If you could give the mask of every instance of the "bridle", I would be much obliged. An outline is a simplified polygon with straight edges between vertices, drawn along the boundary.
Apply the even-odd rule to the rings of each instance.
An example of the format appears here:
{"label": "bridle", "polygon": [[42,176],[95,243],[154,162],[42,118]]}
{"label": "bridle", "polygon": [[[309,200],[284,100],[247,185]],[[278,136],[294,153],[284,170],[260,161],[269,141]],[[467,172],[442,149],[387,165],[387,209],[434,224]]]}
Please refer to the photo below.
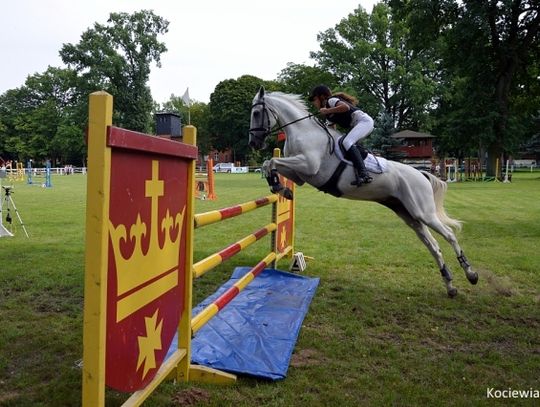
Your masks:
{"label": "bridle", "polygon": [[[277,125],[279,125],[277,114],[273,110],[267,106],[263,97],[261,101],[254,103],[251,108],[251,112],[256,106],[262,106],[262,112],[263,116],[261,120],[261,126],[248,129],[251,135],[253,131],[257,131],[264,132],[264,139],[271,134],[276,133],[290,125],[315,116],[311,113],[298,119],[292,121],[283,125],[273,128],[271,127],[270,118],[271,113]],[[262,127],[266,116],[266,127]]]}
{"label": "bridle", "polygon": [[[275,112],[267,107],[263,97],[262,100],[258,102],[253,104],[251,108],[251,112],[253,112],[253,109],[258,106],[262,106],[262,111],[261,126],[252,128],[249,129],[250,135],[254,131],[260,132],[264,132],[264,137],[268,136],[272,132],[270,120],[270,112],[274,118],[277,124],[278,122],[277,116]],[[263,127],[265,119],[266,117],[266,127]]]}

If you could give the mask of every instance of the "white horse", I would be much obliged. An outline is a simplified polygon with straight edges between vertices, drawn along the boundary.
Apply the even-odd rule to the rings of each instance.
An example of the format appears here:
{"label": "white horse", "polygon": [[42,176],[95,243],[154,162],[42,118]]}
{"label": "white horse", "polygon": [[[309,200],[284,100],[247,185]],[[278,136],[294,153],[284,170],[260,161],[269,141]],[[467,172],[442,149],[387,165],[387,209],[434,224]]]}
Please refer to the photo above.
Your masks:
{"label": "white horse", "polygon": [[[286,138],[283,158],[273,158],[264,162],[262,170],[274,192],[279,192],[287,197],[292,198],[291,194],[280,185],[276,172],[290,179],[298,185],[308,183],[319,189],[344,198],[355,200],[364,200],[377,202],[393,210],[407,225],[413,229],[435,259],[442,276],[449,297],[455,297],[458,291],[452,284],[452,276],[443,258],[442,253],[436,240],[429,231],[428,226],[443,236],[446,241],[453,247],[460,265],[463,269],[469,282],[476,285],[479,275],[473,271],[458,242],[453,229],[461,229],[461,223],[447,215],[443,206],[447,184],[427,172],[419,171],[408,165],[378,158],[380,165],[371,168],[373,182],[359,186],[350,184],[355,178],[354,169],[350,163],[345,163],[339,152],[338,139],[341,134],[323,124],[309,113],[304,102],[297,96],[276,92],[266,93],[262,87],[253,100],[251,115],[249,145],[257,150],[263,148],[265,139],[277,127],[281,129],[286,128]],[[370,155],[366,162],[375,158]]]}

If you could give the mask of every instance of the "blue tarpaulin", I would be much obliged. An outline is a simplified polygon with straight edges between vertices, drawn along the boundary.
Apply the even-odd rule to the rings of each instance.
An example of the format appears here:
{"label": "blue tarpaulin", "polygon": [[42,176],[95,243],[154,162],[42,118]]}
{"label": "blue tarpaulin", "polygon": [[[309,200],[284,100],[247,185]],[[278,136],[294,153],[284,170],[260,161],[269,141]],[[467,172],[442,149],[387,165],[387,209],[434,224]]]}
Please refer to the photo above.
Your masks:
{"label": "blue tarpaulin", "polygon": [[[319,282],[319,278],[311,278],[273,269],[266,269],[257,277],[222,310],[198,331],[192,342],[192,363],[202,365],[237,374],[244,374],[274,380],[282,379],[286,376],[290,359],[304,319]],[[193,309],[193,315],[197,315],[205,307],[211,303],[249,271],[251,267],[236,267],[231,278],[212,295]],[[177,348],[177,337],[172,344],[167,357]]]}

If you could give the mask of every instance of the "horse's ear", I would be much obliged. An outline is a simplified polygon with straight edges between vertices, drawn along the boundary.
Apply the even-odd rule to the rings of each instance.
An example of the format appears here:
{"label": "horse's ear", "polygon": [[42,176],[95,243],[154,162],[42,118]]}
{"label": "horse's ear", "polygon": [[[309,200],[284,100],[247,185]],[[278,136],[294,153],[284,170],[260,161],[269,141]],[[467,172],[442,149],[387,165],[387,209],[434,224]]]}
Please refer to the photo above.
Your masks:
{"label": "horse's ear", "polygon": [[259,90],[259,98],[263,98],[265,93],[265,90],[263,86],[261,86]]}

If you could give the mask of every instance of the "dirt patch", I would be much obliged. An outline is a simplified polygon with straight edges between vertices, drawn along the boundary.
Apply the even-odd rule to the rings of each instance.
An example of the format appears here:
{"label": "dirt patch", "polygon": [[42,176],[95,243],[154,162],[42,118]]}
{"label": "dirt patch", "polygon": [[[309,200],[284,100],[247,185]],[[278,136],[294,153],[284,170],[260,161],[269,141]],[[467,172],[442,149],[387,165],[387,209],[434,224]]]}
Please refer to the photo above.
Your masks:
{"label": "dirt patch", "polygon": [[371,338],[378,343],[389,344],[387,343],[392,343],[398,345],[403,345],[404,341],[402,337],[399,333],[391,332],[368,332],[367,335]]}
{"label": "dirt patch", "polygon": [[[2,403],[14,400],[19,397],[19,394],[15,392],[11,392],[9,391],[7,392],[0,392],[0,403]],[[0,381],[0,385],[1,384],[4,382]]]}
{"label": "dirt patch", "polygon": [[172,399],[173,405],[184,406],[192,406],[196,405],[200,403],[206,403],[210,398],[210,393],[202,389],[196,388],[191,388],[178,392]]}
{"label": "dirt patch", "polygon": [[513,288],[511,280],[507,277],[500,277],[487,270],[479,270],[480,278],[484,279],[493,292],[499,295],[506,297],[510,297],[516,294],[515,288]]}
{"label": "dirt patch", "polygon": [[320,365],[325,362],[325,358],[319,352],[313,349],[300,349],[292,355],[290,363],[291,366],[297,368]]}

